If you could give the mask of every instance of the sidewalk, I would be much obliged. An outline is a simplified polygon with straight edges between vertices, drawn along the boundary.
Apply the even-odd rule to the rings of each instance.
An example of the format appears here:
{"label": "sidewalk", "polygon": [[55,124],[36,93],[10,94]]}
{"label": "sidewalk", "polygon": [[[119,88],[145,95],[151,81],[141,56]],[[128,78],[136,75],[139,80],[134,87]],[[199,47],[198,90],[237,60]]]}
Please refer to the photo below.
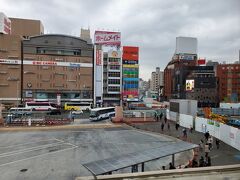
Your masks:
{"label": "sidewalk", "polygon": [[[220,141],[220,148],[218,149],[216,148],[215,139],[214,137],[213,140],[213,148],[209,154],[211,158],[212,166],[226,165],[239,164],[240,164],[240,151]],[[183,130],[184,128],[180,126],[178,130],[178,132],[175,128],[176,123],[173,121],[169,120],[165,123],[163,119],[159,122],[148,123],[142,124],[132,124],[132,126],[137,128],[140,129],[159,133],[163,134],[177,138],[183,139]],[[193,130],[191,134],[189,129],[187,129],[187,141],[195,144],[199,144],[201,139],[206,143],[205,138],[203,133],[197,132]],[[205,158],[204,148],[203,151],[199,151],[199,154],[197,160],[202,156]],[[164,129],[162,132],[161,127],[163,121],[164,125]],[[168,121],[170,125],[170,130],[168,130]]]}

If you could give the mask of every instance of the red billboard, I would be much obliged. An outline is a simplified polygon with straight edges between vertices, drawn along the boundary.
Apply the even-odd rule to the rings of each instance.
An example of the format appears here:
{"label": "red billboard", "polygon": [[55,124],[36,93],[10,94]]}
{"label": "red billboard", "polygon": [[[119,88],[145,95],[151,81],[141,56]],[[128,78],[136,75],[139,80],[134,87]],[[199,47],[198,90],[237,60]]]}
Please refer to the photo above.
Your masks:
{"label": "red billboard", "polygon": [[139,55],[139,47],[123,46],[123,57],[122,55],[123,60],[134,60],[138,61]]}
{"label": "red billboard", "polygon": [[101,66],[102,64],[102,50],[96,50],[96,65]]}

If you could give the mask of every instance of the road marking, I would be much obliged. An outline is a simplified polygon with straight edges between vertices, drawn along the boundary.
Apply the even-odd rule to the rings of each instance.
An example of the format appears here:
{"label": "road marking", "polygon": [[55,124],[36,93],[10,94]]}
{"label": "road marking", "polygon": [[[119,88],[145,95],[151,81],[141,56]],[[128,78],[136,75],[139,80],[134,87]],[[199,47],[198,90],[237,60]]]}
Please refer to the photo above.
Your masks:
{"label": "road marking", "polygon": [[71,148],[67,148],[65,149],[52,152],[42,154],[27,158],[18,160],[17,161],[7,162],[9,163],[0,164],[0,167],[3,166],[7,165],[12,164],[23,161],[36,158],[42,156],[54,154],[60,152],[67,151],[65,150],[70,150],[75,148],[77,147],[69,147]]}
{"label": "road marking", "polygon": [[40,142],[54,140],[58,140],[54,138],[53,139],[49,139],[37,141],[25,143],[13,145],[1,147],[0,148],[1,149],[12,147],[14,147],[24,145],[36,143]]}
{"label": "road marking", "polygon": [[68,144],[75,147],[79,147],[78,146],[67,141],[65,141],[60,139],[54,138],[57,140],[64,143],[64,144]]}
{"label": "road marking", "polygon": [[7,152],[9,153],[4,153],[0,154],[0,158],[9,156],[17,154],[20,154],[26,152],[31,152],[31,151],[43,149],[47,147],[54,147],[54,146],[66,144],[66,143],[59,142],[57,143],[48,144],[44,145],[36,146],[31,148],[21,149],[17,151]]}

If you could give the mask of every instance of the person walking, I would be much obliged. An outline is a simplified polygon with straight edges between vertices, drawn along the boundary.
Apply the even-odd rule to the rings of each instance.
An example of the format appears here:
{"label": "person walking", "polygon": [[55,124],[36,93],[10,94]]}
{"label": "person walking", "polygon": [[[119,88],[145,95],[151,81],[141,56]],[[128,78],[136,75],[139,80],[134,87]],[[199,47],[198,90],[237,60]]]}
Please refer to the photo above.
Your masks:
{"label": "person walking", "polygon": [[183,137],[186,138],[187,138],[187,131],[184,127],[183,132]]}
{"label": "person walking", "polygon": [[175,126],[176,130],[178,131],[179,126],[178,121]]}
{"label": "person walking", "polygon": [[160,120],[161,120],[163,115],[161,111],[160,116]]}
{"label": "person walking", "polygon": [[219,139],[215,139],[217,140],[215,141],[217,149],[219,149],[220,145],[220,140]]}
{"label": "person walking", "polygon": [[208,141],[209,135],[210,137],[209,131],[208,131],[204,134],[205,136],[206,141]]}
{"label": "person walking", "polygon": [[211,158],[208,156],[206,164],[206,166],[211,166]]}
{"label": "person walking", "polygon": [[167,128],[168,126],[168,131],[170,131],[170,123],[168,121]]}
{"label": "person walking", "polygon": [[200,152],[202,152],[204,147],[204,143],[202,139],[201,138],[199,145]]}
{"label": "person walking", "polygon": [[205,145],[204,151],[205,149],[205,158],[207,158],[209,154],[210,150],[209,148],[209,144],[207,142]]}
{"label": "person walking", "polygon": [[210,151],[213,147],[213,137],[211,136],[209,136],[208,141],[207,141],[209,145],[209,146]]}
{"label": "person walking", "polygon": [[162,122],[161,126],[161,130],[164,131],[164,123]]}

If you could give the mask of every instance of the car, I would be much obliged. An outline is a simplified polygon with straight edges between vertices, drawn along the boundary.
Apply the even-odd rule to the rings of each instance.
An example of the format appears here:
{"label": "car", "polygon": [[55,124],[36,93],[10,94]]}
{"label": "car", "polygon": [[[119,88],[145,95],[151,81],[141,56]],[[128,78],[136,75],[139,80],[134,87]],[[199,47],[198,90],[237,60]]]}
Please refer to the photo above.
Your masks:
{"label": "car", "polygon": [[51,115],[61,115],[61,110],[59,109],[54,109],[50,111],[46,114]]}
{"label": "car", "polygon": [[79,114],[83,114],[83,111],[82,110],[78,110],[76,111],[72,111],[71,113],[76,115]]}

